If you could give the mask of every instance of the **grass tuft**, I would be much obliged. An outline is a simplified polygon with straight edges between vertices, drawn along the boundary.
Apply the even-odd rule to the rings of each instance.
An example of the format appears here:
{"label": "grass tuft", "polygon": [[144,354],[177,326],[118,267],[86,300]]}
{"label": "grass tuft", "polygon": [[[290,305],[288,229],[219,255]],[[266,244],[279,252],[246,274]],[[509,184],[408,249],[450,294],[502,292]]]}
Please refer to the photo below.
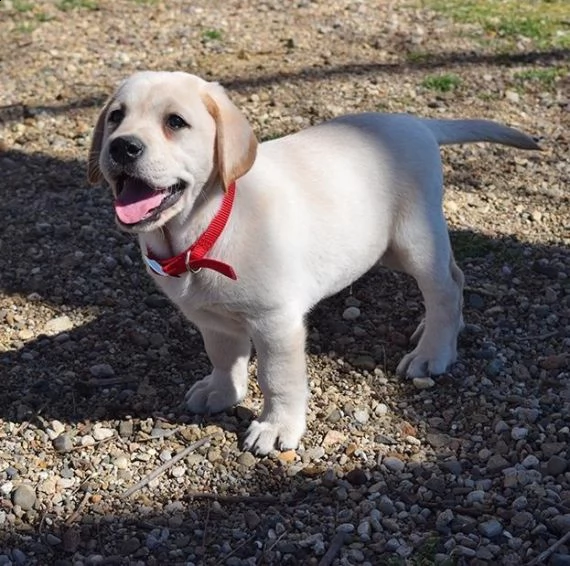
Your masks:
{"label": "grass tuft", "polygon": [[23,13],[27,12],[33,9],[33,5],[31,2],[27,2],[24,0],[14,0],[12,5],[14,9],[18,12]]}
{"label": "grass tuft", "polygon": [[554,47],[565,48],[570,47],[570,28],[568,24],[568,0],[535,0],[531,1],[511,0],[422,0],[422,4],[426,7],[434,9],[449,16],[459,22],[479,25],[485,33],[493,38],[499,38],[512,42],[524,37],[532,40],[540,47]]}
{"label": "grass tuft", "polygon": [[60,0],[56,5],[58,9],[65,12],[73,10],[81,9],[85,9],[89,10],[94,11],[99,9],[97,2],[94,0]]}
{"label": "grass tuft", "polygon": [[219,40],[222,38],[222,33],[220,30],[214,29],[207,29],[209,30],[205,30],[202,34],[203,39],[208,41],[212,41]]}
{"label": "grass tuft", "polygon": [[569,71],[568,69],[558,68],[552,67],[554,68],[542,68],[530,69],[514,73],[514,79],[521,83],[525,83],[530,82],[539,83],[546,87],[550,87],[553,86],[557,79],[563,75],[564,73]]}
{"label": "grass tuft", "polygon": [[454,90],[461,84],[461,80],[459,76],[449,73],[446,74],[432,75],[425,77],[421,84],[425,88],[439,92],[448,92]]}

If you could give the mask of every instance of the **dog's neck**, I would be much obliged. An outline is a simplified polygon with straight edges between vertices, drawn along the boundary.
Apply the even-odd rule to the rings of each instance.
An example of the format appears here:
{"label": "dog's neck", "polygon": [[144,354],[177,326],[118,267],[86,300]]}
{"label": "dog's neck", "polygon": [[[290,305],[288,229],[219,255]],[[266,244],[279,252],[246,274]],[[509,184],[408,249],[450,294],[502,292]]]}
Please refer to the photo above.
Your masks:
{"label": "dog's neck", "polygon": [[218,176],[208,181],[196,199],[190,212],[186,214],[182,212],[171,219],[164,225],[150,232],[140,234],[140,242],[144,252],[145,246],[151,248],[157,256],[162,258],[173,257],[187,249],[200,236],[210,223],[219,209],[224,198],[224,191]]}

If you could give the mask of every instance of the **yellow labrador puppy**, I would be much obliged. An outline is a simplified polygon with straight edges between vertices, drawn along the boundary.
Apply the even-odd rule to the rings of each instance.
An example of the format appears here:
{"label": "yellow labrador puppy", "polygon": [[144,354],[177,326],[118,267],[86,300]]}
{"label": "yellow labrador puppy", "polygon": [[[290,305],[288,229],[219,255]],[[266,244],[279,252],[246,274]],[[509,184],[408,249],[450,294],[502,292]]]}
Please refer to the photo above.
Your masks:
{"label": "yellow labrador puppy", "polygon": [[246,394],[251,341],[258,352],[258,382],[265,398],[262,413],[248,428],[243,447],[263,455],[275,448],[296,448],[305,430],[308,395],[305,354],[305,315],[318,301],[343,289],[378,262],[413,275],[425,299],[425,317],[413,337],[418,345],[398,364],[398,373],[410,377],[443,373],[456,359],[456,341],[462,325],[462,273],[455,264],[442,211],[442,174],[439,145],[484,141],[537,150],[537,144],[527,135],[497,123],[480,120],[428,120],[405,115],[367,114],[345,116],[259,146],[248,122],[219,85],[182,72],[140,72],[125,80],[106,104],[96,124],[89,160],[89,181],[107,181],[113,192],[116,217],[120,229],[138,234],[143,260],[159,287],[201,331],[213,371],[190,388],[185,399],[190,412],[217,413],[240,402]]}

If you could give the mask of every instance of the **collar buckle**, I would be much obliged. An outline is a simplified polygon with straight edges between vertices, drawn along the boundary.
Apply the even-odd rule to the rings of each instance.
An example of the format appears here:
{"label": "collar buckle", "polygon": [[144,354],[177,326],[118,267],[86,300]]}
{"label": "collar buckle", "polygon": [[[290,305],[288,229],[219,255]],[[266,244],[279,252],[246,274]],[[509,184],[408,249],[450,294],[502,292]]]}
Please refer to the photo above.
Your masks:
{"label": "collar buckle", "polygon": [[191,257],[191,251],[190,249],[186,251],[184,260],[186,271],[194,274],[198,273],[203,269],[200,267],[196,268],[192,268],[190,265]]}

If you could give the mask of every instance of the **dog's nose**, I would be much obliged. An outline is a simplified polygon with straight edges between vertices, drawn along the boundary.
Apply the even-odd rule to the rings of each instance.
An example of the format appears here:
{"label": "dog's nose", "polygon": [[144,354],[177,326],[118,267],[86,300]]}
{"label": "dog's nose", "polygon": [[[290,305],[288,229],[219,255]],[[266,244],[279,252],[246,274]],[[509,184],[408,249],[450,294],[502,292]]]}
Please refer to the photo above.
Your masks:
{"label": "dog's nose", "polygon": [[133,162],[139,158],[144,153],[145,147],[141,140],[133,136],[125,136],[116,138],[111,142],[109,150],[112,158],[118,163],[126,165]]}

